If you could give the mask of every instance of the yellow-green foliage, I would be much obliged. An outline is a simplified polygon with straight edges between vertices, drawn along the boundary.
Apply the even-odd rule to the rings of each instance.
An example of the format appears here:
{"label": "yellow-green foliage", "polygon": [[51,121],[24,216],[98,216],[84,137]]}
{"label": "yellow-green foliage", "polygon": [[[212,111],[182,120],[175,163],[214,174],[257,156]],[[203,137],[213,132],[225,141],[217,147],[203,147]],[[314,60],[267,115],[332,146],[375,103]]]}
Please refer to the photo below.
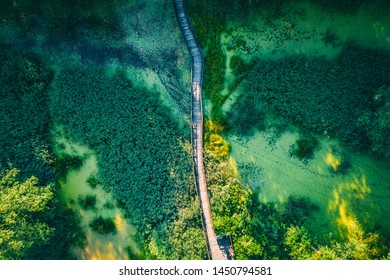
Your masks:
{"label": "yellow-green foliage", "polygon": [[236,259],[257,259],[261,258],[263,253],[261,243],[251,235],[250,225],[251,215],[248,207],[251,203],[251,198],[252,192],[244,188],[237,181],[233,174],[234,173],[227,160],[220,160],[206,149],[206,170],[208,185],[210,192],[210,200],[213,217],[213,225],[218,235],[222,235],[231,234],[234,244]]}
{"label": "yellow-green foliage", "polygon": [[38,178],[32,177],[23,182],[19,182],[17,178],[20,171],[14,168],[6,171],[5,175],[0,180],[0,259],[23,259],[27,257],[31,249],[42,245],[48,242],[53,235],[54,231],[46,222],[42,222],[41,214],[47,214],[48,204],[53,198],[53,190],[51,186],[38,186]]}
{"label": "yellow-green foliage", "polygon": [[215,121],[211,120],[206,120],[205,123],[205,136],[207,139],[207,135],[211,133],[215,134],[219,134],[224,132],[224,130],[223,126],[219,123]]}
{"label": "yellow-green foliage", "polygon": [[377,233],[372,233],[366,234],[358,221],[355,221],[347,239],[341,242],[331,241],[329,245],[319,245],[316,249],[313,241],[305,227],[291,226],[287,229],[284,239],[284,242],[291,257],[296,260],[305,259],[328,260],[348,259],[353,260],[361,260],[380,259],[385,257],[388,253],[388,248],[385,246],[383,238]]}
{"label": "yellow-green foliage", "polygon": [[205,147],[215,156],[219,159],[226,158],[229,154],[230,150],[230,146],[227,141],[226,142],[220,134],[224,133],[223,132],[223,128],[221,124],[217,122],[210,120],[206,120],[205,125]]}
{"label": "yellow-green foliage", "polygon": [[290,250],[289,254],[294,260],[298,260],[309,259],[311,256],[311,240],[309,239],[309,235],[307,231],[304,227],[290,226],[287,230],[285,236],[285,241],[284,239],[285,244]]}
{"label": "yellow-green foliage", "polygon": [[216,134],[211,134],[210,137],[209,141],[205,144],[208,149],[218,158],[224,158],[228,156],[230,151],[230,147],[229,145],[220,135]]}

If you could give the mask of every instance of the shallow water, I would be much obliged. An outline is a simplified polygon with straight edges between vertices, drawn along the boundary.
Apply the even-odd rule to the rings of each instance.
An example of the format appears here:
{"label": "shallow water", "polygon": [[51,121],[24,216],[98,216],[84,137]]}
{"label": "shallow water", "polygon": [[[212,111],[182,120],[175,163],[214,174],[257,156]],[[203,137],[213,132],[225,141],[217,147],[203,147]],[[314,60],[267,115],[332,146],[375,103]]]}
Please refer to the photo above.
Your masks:
{"label": "shallow water", "polygon": [[[242,59],[249,61],[254,58],[263,59],[281,59],[289,56],[304,55],[310,57],[323,57],[332,59],[342,52],[345,45],[352,42],[364,47],[382,49],[390,51],[390,25],[389,8],[382,9],[374,5],[365,5],[350,13],[327,11],[318,6],[305,1],[288,4],[277,18],[273,15],[274,11],[264,10],[247,18],[229,21],[228,26],[231,32],[226,32],[221,38],[224,52],[227,57],[227,66],[225,78],[225,95],[227,91],[227,86],[234,81],[229,65],[230,58],[234,55],[239,55]],[[241,93],[240,88],[232,93],[223,106],[223,111],[228,111]],[[238,38],[245,41],[245,47],[240,47],[233,50],[227,50]]]}
{"label": "shallow water", "polygon": [[[111,194],[105,191],[100,183],[93,188],[87,181],[91,176],[97,176],[98,170],[98,165],[96,157],[92,150],[87,147],[69,140],[65,135],[63,128],[57,126],[54,139],[55,147],[55,151],[57,155],[66,154],[73,156],[80,156],[84,158],[81,168],[68,170],[65,177],[60,182],[63,199],[67,204],[79,218],[81,229],[85,232],[86,242],[85,247],[75,247],[71,249],[75,256],[79,259],[95,260],[100,259],[128,259],[127,247],[136,254],[139,254],[140,250],[134,239],[137,231],[125,217],[121,209],[117,207],[116,203]],[[98,216],[112,219],[116,228],[116,233],[111,233],[106,235],[100,234],[92,230],[89,224]],[[80,198],[85,198],[86,195],[91,195],[96,197],[96,203],[93,209],[86,210],[81,207],[79,201]]]}
{"label": "shallow water", "polygon": [[380,228],[384,236],[390,239],[390,222],[388,218],[390,213],[388,206],[390,202],[390,163],[376,160],[369,156],[349,153],[347,155],[352,165],[343,175],[333,172],[330,160],[332,156],[332,146],[340,147],[337,141],[325,138],[321,140],[321,148],[314,152],[314,158],[305,163],[294,157],[289,156],[289,149],[298,137],[298,133],[290,132],[283,133],[280,138],[273,138],[273,135],[265,132],[258,132],[252,137],[239,139],[233,135],[228,138],[232,148],[231,159],[238,171],[244,184],[253,188],[260,188],[259,200],[265,203],[270,202],[285,202],[290,195],[298,197],[306,197],[319,206],[319,210],[315,211],[309,221],[310,227],[317,235],[326,238],[330,232],[336,238],[347,237],[348,229],[355,217],[364,227],[367,231],[371,231],[375,228]]}
{"label": "shallow water", "polygon": [[[309,221],[311,230],[326,239],[329,233],[338,238],[347,237],[348,229],[356,217],[368,232],[379,228],[386,237],[390,238],[389,204],[390,200],[390,162],[379,161],[367,155],[346,153],[352,165],[344,174],[335,173],[332,169],[337,167],[337,155],[332,154],[332,146],[342,150],[339,142],[323,137],[320,142],[320,147],[315,151],[314,158],[305,163],[298,159],[289,155],[290,146],[294,144],[299,134],[294,132],[286,132],[276,138],[272,133],[258,132],[252,137],[238,137],[231,135],[227,138],[232,148],[230,163],[236,168],[241,180],[245,185],[260,189],[259,200],[263,202],[285,202],[290,195],[307,197],[321,208],[314,212]],[[390,50],[390,17],[388,17],[388,9],[381,9],[373,5],[365,5],[349,13],[324,10],[320,7],[305,1],[290,3],[279,11],[278,16],[273,15],[275,11],[265,10],[248,15],[248,18],[231,20],[228,24],[229,31],[222,35],[221,40],[228,62],[232,55],[238,55],[246,61],[253,59],[279,59],[290,56],[300,55],[333,59],[342,51],[345,45],[352,41],[364,47]],[[228,112],[239,96],[244,93],[240,85],[230,96],[223,106],[223,111]],[[225,88],[235,80],[227,63],[225,74]],[[229,50],[237,39],[245,40],[244,46]]]}

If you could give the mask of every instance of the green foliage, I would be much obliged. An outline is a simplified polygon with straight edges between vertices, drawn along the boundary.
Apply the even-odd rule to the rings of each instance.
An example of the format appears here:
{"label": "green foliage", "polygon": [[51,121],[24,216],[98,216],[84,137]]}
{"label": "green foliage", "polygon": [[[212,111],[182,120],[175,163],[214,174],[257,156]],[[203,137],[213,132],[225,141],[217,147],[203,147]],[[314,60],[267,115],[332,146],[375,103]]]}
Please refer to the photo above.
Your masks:
{"label": "green foliage", "polygon": [[[390,83],[388,72],[390,68],[390,55],[386,52],[379,50],[365,49],[350,43],[336,60],[331,61],[324,58],[290,57],[278,60],[263,60],[255,65],[244,84],[244,93],[231,108],[232,127],[239,127],[238,131],[248,134],[264,121],[264,112],[270,112],[283,117],[289,122],[299,126],[305,130],[328,136],[340,138],[348,146],[356,149],[369,148],[379,155],[384,154],[389,149],[386,108],[385,96],[389,94],[383,94],[383,98],[378,97],[381,101],[375,102],[376,91],[383,85]],[[303,150],[302,156],[307,152]],[[373,124],[371,128],[369,122]]]}
{"label": "green foliage", "polygon": [[73,257],[67,254],[70,244],[83,243],[83,236],[79,230],[75,225],[74,215],[56,200],[53,185],[39,186],[37,177],[31,177],[22,182],[18,178],[20,173],[18,169],[13,168],[6,171],[4,176],[0,179],[0,259],[67,259]]}
{"label": "green foliage", "polygon": [[234,240],[234,244],[235,252],[235,256],[237,260],[249,260],[262,259],[262,256],[264,256],[264,247],[255,240],[252,236],[248,235],[243,235]]}
{"label": "green foliage", "polygon": [[[25,34],[26,38],[33,40],[40,28],[44,29],[46,34],[55,40],[60,38],[75,42],[76,41],[92,40],[100,36],[114,37],[122,34],[117,25],[117,9],[128,2],[123,0],[116,0],[108,2],[95,0],[89,1],[87,6],[84,1],[76,0],[56,0],[41,2],[27,0],[25,1],[20,1],[16,4],[11,1],[3,3],[0,13],[1,17],[16,30]],[[84,28],[75,28],[80,25]]]}
{"label": "green foliage", "polygon": [[196,260],[207,259],[206,244],[204,237],[204,233],[202,229],[199,225],[201,224],[200,214],[200,206],[197,200],[194,200],[188,208],[180,209],[178,219],[170,227],[168,240],[172,247],[171,250],[171,254],[168,259],[185,259]]}
{"label": "green foliage", "polygon": [[365,233],[361,225],[356,221],[351,226],[350,224],[349,230],[348,241],[352,248],[353,248],[351,256],[351,259],[364,260],[379,259],[385,255],[389,250],[385,245],[382,237],[377,233]]}
{"label": "green foliage", "polygon": [[341,242],[331,241],[329,245],[319,245],[317,249],[312,245],[315,243],[305,227],[291,226],[287,229],[284,240],[284,242],[288,250],[291,257],[296,260],[306,259],[329,260],[369,260],[385,258],[389,251],[389,249],[385,246],[383,238],[377,233],[372,233],[366,234],[363,230],[360,224],[356,221],[350,228],[348,239]]}
{"label": "green foliage", "polygon": [[47,106],[47,88],[52,78],[52,73],[43,67],[38,56],[17,51],[7,46],[0,45],[1,50],[0,55],[0,97],[1,101],[0,110],[0,168],[6,168],[10,162],[17,168],[21,170],[21,177],[26,178],[36,175],[44,185],[54,180],[54,174],[51,167],[49,144],[47,137],[49,132],[50,122],[50,118]]}
{"label": "green foliage", "polygon": [[82,209],[87,210],[91,210],[95,209],[96,201],[96,196],[94,195],[87,195],[84,197],[79,197],[78,202]]}
{"label": "green foliage", "polygon": [[213,217],[213,225],[216,232],[220,236],[228,234],[232,236],[236,259],[258,259],[264,257],[263,243],[252,236],[252,230],[251,221],[253,218],[250,211],[252,202],[252,192],[242,187],[237,181],[233,174],[233,172],[226,159],[222,160],[218,158],[206,149],[205,160],[205,164],[208,184],[208,188],[210,193],[210,201]]}
{"label": "green foliage", "polygon": [[283,220],[283,206],[272,203],[263,204],[258,202],[258,193],[255,192],[252,198],[252,204],[250,208],[251,217],[250,226],[252,235],[264,248],[262,259],[288,259],[283,241],[283,238],[287,227]]}
{"label": "green foliage", "polygon": [[236,259],[376,259],[386,258],[389,251],[379,233],[365,233],[357,221],[354,225],[349,228],[347,240],[337,241],[330,237],[330,244],[322,244],[317,241],[306,228],[309,222],[309,218],[319,207],[303,197],[289,197],[285,203],[260,203],[258,199],[259,193],[246,189],[235,179],[233,171],[226,159],[220,160],[206,149],[205,163],[214,227],[218,235],[230,234],[232,236]]}
{"label": "green foliage", "polygon": [[[12,205],[1,204],[5,207],[14,207],[12,212],[9,208],[6,212],[19,220],[14,222],[11,218],[5,221],[2,214],[0,219],[2,235],[1,250],[2,258],[45,259],[53,259],[72,258],[66,253],[72,242],[84,242],[78,226],[77,228],[74,214],[58,201],[58,193],[55,188],[56,174],[56,161],[52,152],[49,138],[50,116],[47,104],[48,100],[47,90],[52,80],[53,75],[51,71],[46,68],[39,56],[24,52],[8,46],[1,45],[0,60],[1,65],[0,70],[0,100],[0,173],[3,174],[10,163],[21,171],[16,172],[13,168],[8,179],[14,182],[14,187],[9,186],[13,196]],[[37,177],[41,185],[48,185],[48,187],[37,187]],[[1,188],[0,192],[5,195],[6,189]],[[15,173],[19,174],[17,179],[12,177]],[[7,193],[7,197],[10,198],[11,193]],[[2,250],[6,243],[6,249]],[[37,208],[32,209],[32,205]],[[19,211],[24,207],[24,211]]]}
{"label": "green foliage", "polygon": [[116,227],[114,222],[112,218],[104,218],[101,216],[100,216],[92,220],[89,226],[90,226],[92,230],[104,235],[111,234],[115,234],[116,232]]}
{"label": "green foliage", "polygon": [[290,226],[287,230],[285,236],[284,242],[287,247],[290,250],[289,255],[295,260],[303,260],[311,258],[311,241],[309,237],[308,231],[303,227],[294,226]]}
{"label": "green foliage", "polygon": [[45,220],[45,215],[49,207],[49,203],[53,198],[53,190],[52,186],[38,186],[38,178],[32,177],[23,182],[19,182],[17,178],[20,171],[14,168],[6,171],[0,182],[0,259],[25,259],[30,253],[35,248],[48,243],[53,235],[54,229],[47,224],[47,217]]}
{"label": "green foliage", "polygon": [[[53,85],[52,102],[52,111],[66,125],[73,136],[91,147],[96,152],[99,166],[98,178],[102,183],[114,196],[143,237],[145,248],[154,252],[146,253],[145,257],[162,259],[175,257],[188,259],[190,255],[199,259],[205,256],[198,246],[193,250],[183,250],[187,243],[180,243],[170,236],[173,225],[179,217],[180,209],[188,208],[191,200],[195,195],[192,173],[189,143],[181,139],[189,136],[178,129],[178,125],[171,117],[169,109],[161,105],[158,94],[135,86],[126,79],[123,70],[119,69],[115,75],[108,77],[102,69],[90,67],[77,69],[66,69],[61,72]],[[204,236],[195,238],[193,234],[201,229],[201,222],[187,229],[190,233],[184,231],[181,235],[188,237],[187,241],[191,243],[193,239],[200,241]],[[88,180],[92,185],[98,181]]]}

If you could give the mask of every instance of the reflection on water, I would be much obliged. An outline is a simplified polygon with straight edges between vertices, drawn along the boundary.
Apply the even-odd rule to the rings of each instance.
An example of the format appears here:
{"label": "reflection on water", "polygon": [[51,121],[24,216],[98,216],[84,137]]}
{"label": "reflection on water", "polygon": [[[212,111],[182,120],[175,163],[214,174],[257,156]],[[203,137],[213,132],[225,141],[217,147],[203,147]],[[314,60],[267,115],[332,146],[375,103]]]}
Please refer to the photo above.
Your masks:
{"label": "reflection on water", "polygon": [[[64,137],[64,133],[62,128],[58,128],[57,135],[54,137],[55,141],[55,151],[57,155],[66,154],[73,156],[82,156],[85,160],[80,168],[69,170],[66,175],[60,182],[63,194],[63,198],[67,204],[80,218],[80,225],[85,234],[86,240],[84,248],[76,247],[72,249],[77,258],[93,260],[103,259],[107,260],[128,259],[128,249],[133,251],[138,256],[140,252],[139,247],[133,239],[136,233],[135,229],[124,217],[122,212],[116,205],[115,201],[110,194],[106,192],[101,184],[91,185],[87,180],[92,177],[96,178],[98,171],[98,166],[96,157],[91,150],[84,146],[72,142]],[[101,234],[91,230],[90,223],[99,216],[112,219],[116,229],[116,233]],[[97,198],[95,202],[87,207],[80,202],[88,196]]]}

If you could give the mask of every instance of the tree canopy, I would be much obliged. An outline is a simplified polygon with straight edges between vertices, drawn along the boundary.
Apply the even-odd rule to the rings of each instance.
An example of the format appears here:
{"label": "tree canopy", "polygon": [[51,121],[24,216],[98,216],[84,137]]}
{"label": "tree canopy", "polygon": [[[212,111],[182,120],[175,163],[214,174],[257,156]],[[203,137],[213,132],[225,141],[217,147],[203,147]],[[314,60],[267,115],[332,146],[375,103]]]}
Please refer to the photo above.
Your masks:
{"label": "tree canopy", "polygon": [[38,179],[32,176],[23,182],[20,182],[17,177],[20,170],[13,168],[6,171],[5,175],[0,179],[0,259],[23,259],[30,256],[30,250],[34,248],[48,243],[54,232],[54,228],[48,225],[46,216],[50,201],[53,199],[53,188],[51,185],[43,186],[38,186]]}

